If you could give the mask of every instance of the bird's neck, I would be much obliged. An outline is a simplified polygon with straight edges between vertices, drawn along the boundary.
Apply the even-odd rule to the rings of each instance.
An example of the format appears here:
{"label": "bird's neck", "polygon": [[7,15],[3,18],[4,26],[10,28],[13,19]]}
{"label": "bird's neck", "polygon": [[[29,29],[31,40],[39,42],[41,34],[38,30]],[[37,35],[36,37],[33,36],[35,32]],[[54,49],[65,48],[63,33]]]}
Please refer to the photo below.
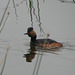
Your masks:
{"label": "bird's neck", "polygon": [[31,41],[30,44],[35,44],[36,40],[36,37],[31,37]]}

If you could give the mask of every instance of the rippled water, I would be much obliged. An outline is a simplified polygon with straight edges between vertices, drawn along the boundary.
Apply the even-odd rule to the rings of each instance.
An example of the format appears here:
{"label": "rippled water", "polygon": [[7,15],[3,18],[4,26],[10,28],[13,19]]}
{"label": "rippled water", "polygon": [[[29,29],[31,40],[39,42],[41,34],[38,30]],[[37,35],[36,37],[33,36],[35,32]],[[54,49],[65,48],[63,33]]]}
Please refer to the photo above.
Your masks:
{"label": "rippled water", "polygon": [[[51,38],[62,43],[63,43],[63,47],[59,49],[51,50],[43,50],[43,53],[40,48],[39,50],[37,47],[35,48],[31,46],[30,47],[29,41],[30,43],[30,39],[29,37],[24,35],[24,32],[26,32],[28,27],[30,27],[31,22],[29,16],[29,14],[27,14],[28,8],[26,8],[26,10],[24,5],[27,3],[24,3],[20,6],[17,9],[18,15],[18,19],[17,21],[14,13],[14,9],[12,8],[8,9],[9,12],[10,10],[11,15],[9,17],[7,22],[0,35],[0,60],[1,60],[5,53],[9,45],[10,47],[10,49],[7,55],[6,63],[4,68],[3,75],[33,75],[34,71],[36,62],[38,65],[41,57],[41,61],[39,69],[38,75],[74,75],[75,73],[75,24],[74,26],[75,22],[75,5],[66,3],[64,4],[60,3],[59,1],[55,1],[51,0],[51,3],[50,0],[46,0],[44,4],[41,0],[40,10],[42,25],[42,27],[45,32],[46,33],[50,33],[50,37],[48,38]],[[46,36],[38,36],[41,34],[40,31],[38,24],[36,21],[34,21],[34,29],[37,33],[38,38],[46,38]],[[32,59],[32,62],[27,62],[27,57],[28,57],[31,56],[30,59]],[[3,64],[3,62],[0,67],[0,71],[2,70]],[[3,13],[3,9],[1,9]],[[37,58],[39,61],[37,62]],[[36,75],[36,71],[35,73],[34,75]],[[10,6],[12,7],[11,4]],[[36,20],[35,18],[33,19]],[[21,12],[22,11],[24,12]]]}
{"label": "rippled water", "polygon": [[[11,46],[7,56],[7,58],[4,70],[3,75],[11,75],[9,74],[13,75],[17,74],[18,75],[25,75],[23,74],[31,75],[33,73],[34,67],[38,56],[39,59],[42,53],[41,51],[35,51],[35,53],[33,52],[31,52],[29,44],[29,39],[18,39],[14,38],[16,39],[7,39],[9,40],[5,39],[0,39],[0,60],[5,53],[9,43],[10,47]],[[41,63],[39,71],[39,75],[51,75],[49,74],[54,75],[58,74],[64,75],[62,74],[66,75],[70,75],[75,73],[75,65],[74,67],[75,59],[75,46],[74,44],[75,42],[66,41],[62,43],[65,45],[63,46],[65,47],[63,47],[58,50],[53,51],[51,50],[45,51],[44,49],[41,61]],[[24,56],[23,58],[24,54],[29,54],[34,56],[30,56],[32,57],[32,62],[27,62],[25,57]],[[31,49],[34,50],[34,49],[35,48]],[[1,70],[1,66],[0,68]]]}

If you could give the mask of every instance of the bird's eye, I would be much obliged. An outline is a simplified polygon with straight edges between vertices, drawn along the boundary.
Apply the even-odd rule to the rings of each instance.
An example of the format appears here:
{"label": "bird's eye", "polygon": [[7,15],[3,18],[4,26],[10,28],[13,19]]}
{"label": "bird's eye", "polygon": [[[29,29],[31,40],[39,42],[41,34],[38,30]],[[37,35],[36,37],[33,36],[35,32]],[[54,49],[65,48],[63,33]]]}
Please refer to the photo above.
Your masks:
{"label": "bird's eye", "polygon": [[31,34],[31,32],[28,33]]}

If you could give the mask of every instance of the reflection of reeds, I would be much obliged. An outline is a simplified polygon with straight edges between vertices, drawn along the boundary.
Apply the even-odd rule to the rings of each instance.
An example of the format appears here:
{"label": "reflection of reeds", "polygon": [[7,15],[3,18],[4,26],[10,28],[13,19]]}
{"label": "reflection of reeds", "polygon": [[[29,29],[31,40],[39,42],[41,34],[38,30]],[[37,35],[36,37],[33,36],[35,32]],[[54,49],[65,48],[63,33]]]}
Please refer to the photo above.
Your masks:
{"label": "reflection of reeds", "polygon": [[72,1],[75,3],[75,0]]}
{"label": "reflection of reeds", "polygon": [[32,28],[33,26],[33,21],[32,10],[32,0],[29,0],[29,4],[30,12],[31,24]]}
{"label": "reflection of reeds", "polygon": [[2,18],[0,22],[0,28],[1,26],[6,13],[8,7],[10,2],[10,0],[9,0],[4,12]]}
{"label": "reflection of reeds", "polygon": [[39,23],[40,31],[44,33],[44,32],[41,26],[42,22],[41,24],[40,13],[40,9],[39,4],[39,0],[37,0],[37,4],[38,12],[38,19]]}
{"label": "reflection of reeds", "polygon": [[[33,27],[33,24],[34,22],[33,22],[33,16],[35,16],[35,17],[38,23],[38,25],[40,29],[40,31],[44,33],[43,29],[42,28],[41,25],[42,23],[41,23],[41,19],[40,19],[40,7],[39,7],[39,0],[37,0],[37,9],[35,9],[34,5],[33,5],[34,3],[33,3],[33,0],[29,0],[30,18],[31,19],[31,25]],[[35,12],[37,12],[37,14]],[[36,11],[36,10],[38,10]],[[44,1],[44,0],[43,1]]]}
{"label": "reflection of reeds", "polygon": [[[3,63],[3,67],[2,67],[0,75],[4,74],[3,73],[3,72],[5,65],[8,52],[10,48],[10,47],[9,45],[5,54],[0,62],[0,65]],[[4,61],[4,63],[2,62]]]}
{"label": "reflection of reeds", "polygon": [[17,16],[18,18],[16,9],[15,5],[16,7],[14,0],[13,1],[13,6],[15,10],[15,11],[16,18]]}
{"label": "reflection of reeds", "polygon": [[25,0],[26,1],[26,5],[28,8],[28,5],[27,0]]}
{"label": "reflection of reeds", "polygon": [[70,1],[66,0],[68,1],[64,0],[58,0],[64,3],[75,3],[75,0]]}
{"label": "reflection of reeds", "polygon": [[[38,74],[40,67],[43,55],[43,50],[45,47],[46,43],[45,41],[44,46],[41,51],[42,52],[40,56],[39,57],[40,51],[38,55],[37,54],[37,59],[34,67],[33,74],[33,75],[38,75]],[[47,40],[48,39],[44,40],[47,41]],[[48,38],[48,37],[47,36],[47,38]],[[36,73],[37,74],[35,74],[35,73]]]}
{"label": "reflection of reeds", "polygon": [[3,29],[8,18],[10,13],[8,11],[8,14],[3,24],[3,25],[0,26],[0,34],[2,32],[2,28]]}

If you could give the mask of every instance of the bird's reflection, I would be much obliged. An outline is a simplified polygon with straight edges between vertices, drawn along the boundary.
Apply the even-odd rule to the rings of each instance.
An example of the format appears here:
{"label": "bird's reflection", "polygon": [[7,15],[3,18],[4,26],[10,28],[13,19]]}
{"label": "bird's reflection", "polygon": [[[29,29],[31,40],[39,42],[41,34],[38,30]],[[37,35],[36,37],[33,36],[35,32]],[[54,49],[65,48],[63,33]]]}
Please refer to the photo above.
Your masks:
{"label": "bird's reflection", "polygon": [[[41,53],[42,52],[54,54],[59,55],[59,54],[55,52],[61,51],[60,50],[60,48],[52,49],[44,49],[37,47],[33,45],[30,45],[30,48],[27,54],[24,54],[23,57],[26,58],[26,62],[32,62],[32,61],[35,57],[36,53],[37,55],[36,51],[40,52]],[[40,55],[41,55],[41,54],[40,53]]]}
{"label": "bird's reflection", "polygon": [[30,45],[30,48],[29,53],[23,55],[25,56],[22,56],[26,58],[26,62],[32,62],[32,61],[35,57],[36,52],[35,54],[35,52],[36,50],[34,45]]}

